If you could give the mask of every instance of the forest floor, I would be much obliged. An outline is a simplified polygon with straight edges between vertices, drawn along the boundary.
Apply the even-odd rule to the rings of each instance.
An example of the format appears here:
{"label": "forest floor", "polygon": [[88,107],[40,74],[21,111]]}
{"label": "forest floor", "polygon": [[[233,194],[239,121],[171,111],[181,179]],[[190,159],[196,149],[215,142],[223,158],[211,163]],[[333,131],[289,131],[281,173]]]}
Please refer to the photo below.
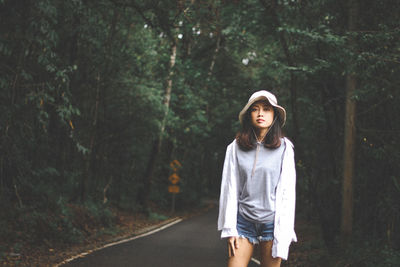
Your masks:
{"label": "forest floor", "polygon": [[[189,212],[185,211],[177,212],[172,215],[170,212],[157,210],[157,216],[147,216],[141,213],[132,213],[116,210],[113,211],[115,216],[116,224],[112,229],[96,228],[88,228],[88,234],[84,241],[80,243],[70,244],[64,244],[45,242],[35,246],[22,246],[17,253],[13,251],[8,251],[1,256],[0,261],[0,266],[54,266],[81,253],[93,251],[107,244],[142,234],[151,230],[167,224],[179,218],[186,219],[205,212],[216,205],[211,202]],[[310,222],[301,219],[296,221],[296,230],[298,237],[298,242],[291,245],[290,254],[288,261],[283,261],[282,267],[315,267],[322,266],[326,267],[328,253],[322,241],[318,224]]]}

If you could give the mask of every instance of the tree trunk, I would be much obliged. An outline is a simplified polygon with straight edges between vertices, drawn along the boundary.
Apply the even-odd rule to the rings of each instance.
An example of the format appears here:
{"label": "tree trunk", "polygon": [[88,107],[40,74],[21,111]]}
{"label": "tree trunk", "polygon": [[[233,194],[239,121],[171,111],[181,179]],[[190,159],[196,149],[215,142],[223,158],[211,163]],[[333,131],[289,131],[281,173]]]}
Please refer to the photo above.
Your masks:
{"label": "tree trunk", "polygon": [[174,41],[171,46],[171,54],[170,59],[169,74],[167,80],[167,85],[165,91],[164,99],[163,103],[165,112],[164,113],[158,137],[154,140],[149,160],[146,169],[144,179],[144,189],[141,193],[141,203],[143,207],[144,211],[148,211],[149,205],[149,198],[151,191],[153,177],[155,168],[159,153],[161,152],[162,139],[165,129],[166,121],[169,109],[172,88],[172,84],[173,70],[175,63],[176,59],[176,55],[177,45]]}
{"label": "tree trunk", "polygon": [[[221,34],[220,30],[218,30],[217,37],[216,46],[213,55],[212,60],[210,64],[209,69],[207,76],[207,78],[209,81],[212,75],[215,64],[217,57],[218,54],[220,49],[221,41]],[[208,86],[208,85],[209,84],[205,85]]]}
{"label": "tree trunk", "polygon": [[[93,163],[96,162],[96,155],[93,154],[93,151],[96,145],[97,130],[97,126],[99,118],[99,108],[100,102],[103,102],[104,110],[106,106],[104,102],[105,96],[106,91],[104,89],[102,92],[102,101],[100,101],[100,85],[101,87],[100,78],[100,71],[99,71],[96,78],[97,83],[96,90],[96,96],[94,110],[94,114],[93,118],[92,127],[90,130],[90,135],[89,152],[86,156],[85,161],[85,165],[84,174],[81,180],[80,191],[80,198],[83,203],[86,198],[88,181],[90,180],[89,178],[97,175],[90,170],[93,166]],[[104,55],[104,73],[110,73],[109,65],[112,59],[112,42],[117,30],[116,26],[117,26],[119,19],[119,12],[116,10],[113,15],[112,23],[111,23],[106,44],[106,52]],[[104,80],[102,85],[105,89]]]}
{"label": "tree trunk", "polygon": [[91,175],[90,169],[92,157],[93,157],[93,150],[95,145],[95,141],[97,133],[97,128],[98,114],[100,99],[100,75],[99,72],[96,79],[97,81],[96,93],[95,106],[93,119],[90,138],[89,149],[89,151],[85,159],[85,165],[84,174],[82,177],[80,187],[80,199],[82,203],[86,200],[87,186],[89,179]]}
{"label": "tree trunk", "polygon": [[[352,71],[347,74],[346,83],[346,96],[345,119],[344,139],[343,166],[342,212],[341,229],[342,243],[347,244],[352,236],[353,213],[353,180],[354,172],[355,140],[356,136],[355,119],[356,103],[354,99],[354,95],[357,84],[355,75]],[[356,0],[351,0],[349,3],[349,12],[348,31],[354,31],[356,27],[357,13],[358,13]],[[354,48],[354,41],[350,39],[350,47]]]}

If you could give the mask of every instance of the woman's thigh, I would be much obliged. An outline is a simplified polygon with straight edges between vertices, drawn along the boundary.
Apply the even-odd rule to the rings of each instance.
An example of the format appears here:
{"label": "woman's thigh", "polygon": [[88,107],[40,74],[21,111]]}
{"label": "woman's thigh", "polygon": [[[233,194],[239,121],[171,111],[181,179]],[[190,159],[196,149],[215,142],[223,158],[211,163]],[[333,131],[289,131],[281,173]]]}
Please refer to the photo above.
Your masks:
{"label": "woman's thigh", "polygon": [[281,258],[277,257],[278,258],[273,258],[272,255],[272,247],[273,241],[265,241],[260,243],[260,247],[261,267],[280,267],[281,263]]}
{"label": "woman's thigh", "polygon": [[[248,264],[250,260],[253,253],[253,244],[249,242],[247,238],[238,238],[238,247],[235,251],[235,255],[230,257],[229,258],[228,263],[228,267],[246,267]],[[229,245],[228,243],[228,247],[229,249]]]}

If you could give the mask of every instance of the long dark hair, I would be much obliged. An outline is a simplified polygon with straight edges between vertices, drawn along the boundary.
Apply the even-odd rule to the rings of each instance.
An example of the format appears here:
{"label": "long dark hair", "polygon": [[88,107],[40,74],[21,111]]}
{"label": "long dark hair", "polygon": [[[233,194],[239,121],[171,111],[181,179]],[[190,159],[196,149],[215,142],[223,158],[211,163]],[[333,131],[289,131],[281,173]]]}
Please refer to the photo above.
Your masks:
{"label": "long dark hair", "polygon": [[[251,123],[251,118],[250,114],[251,110],[251,106],[247,111],[244,117],[241,130],[239,130],[236,136],[236,140],[240,148],[245,151],[251,150],[255,147],[256,139],[253,131],[253,127]],[[281,139],[284,135],[280,123],[281,119],[278,111],[273,106],[274,110],[274,122],[268,132],[263,141],[266,148],[270,148],[274,149],[280,147],[281,143]]]}

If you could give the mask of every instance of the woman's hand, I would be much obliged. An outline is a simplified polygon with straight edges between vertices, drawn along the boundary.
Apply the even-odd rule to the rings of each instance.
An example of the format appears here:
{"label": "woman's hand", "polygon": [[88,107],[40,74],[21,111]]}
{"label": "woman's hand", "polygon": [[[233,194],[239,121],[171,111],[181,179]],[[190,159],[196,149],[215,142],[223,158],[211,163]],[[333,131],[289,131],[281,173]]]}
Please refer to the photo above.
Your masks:
{"label": "woman's hand", "polygon": [[228,238],[228,253],[229,257],[234,256],[235,254],[235,250],[239,248],[239,243],[238,241],[239,237],[237,236],[233,236]]}

